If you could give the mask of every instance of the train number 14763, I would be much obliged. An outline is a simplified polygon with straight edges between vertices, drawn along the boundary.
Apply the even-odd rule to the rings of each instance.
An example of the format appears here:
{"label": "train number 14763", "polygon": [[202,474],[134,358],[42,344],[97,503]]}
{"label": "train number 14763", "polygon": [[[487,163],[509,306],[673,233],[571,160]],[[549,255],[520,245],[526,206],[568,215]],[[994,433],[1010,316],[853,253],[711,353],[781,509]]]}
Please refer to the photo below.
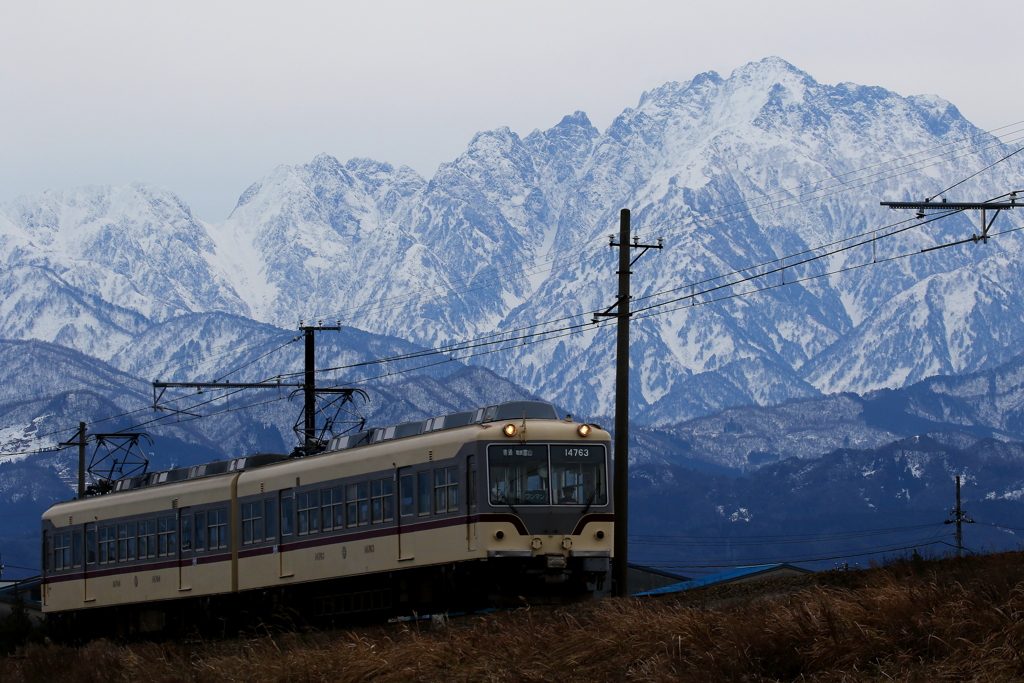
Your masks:
{"label": "train number 14763", "polygon": [[589,457],[589,448],[565,448],[565,457]]}

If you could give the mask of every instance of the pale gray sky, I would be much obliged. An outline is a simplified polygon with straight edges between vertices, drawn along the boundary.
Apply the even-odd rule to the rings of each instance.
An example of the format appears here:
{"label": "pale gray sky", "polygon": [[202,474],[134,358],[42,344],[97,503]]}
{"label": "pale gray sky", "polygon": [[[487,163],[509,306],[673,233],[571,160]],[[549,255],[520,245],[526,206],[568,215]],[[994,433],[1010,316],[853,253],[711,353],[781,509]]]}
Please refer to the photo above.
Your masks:
{"label": "pale gray sky", "polygon": [[1010,0],[810,2],[805,0],[688,2],[643,1],[309,2],[19,2],[0,0],[0,201],[44,189],[145,180],[175,190],[206,221],[224,220],[245,188],[281,163],[301,163],[324,151],[344,160],[358,155],[411,166],[426,177],[463,151],[474,132],[506,125],[521,134],[556,124],[564,114],[584,109],[600,130],[648,89],[711,69],[725,76],[744,63],[777,54],[824,83],[853,82],[886,87],[903,95],[934,93],[953,101],[974,123],[989,130],[1024,118],[1017,81],[1024,45],[1007,25],[1020,23],[1020,7]]}

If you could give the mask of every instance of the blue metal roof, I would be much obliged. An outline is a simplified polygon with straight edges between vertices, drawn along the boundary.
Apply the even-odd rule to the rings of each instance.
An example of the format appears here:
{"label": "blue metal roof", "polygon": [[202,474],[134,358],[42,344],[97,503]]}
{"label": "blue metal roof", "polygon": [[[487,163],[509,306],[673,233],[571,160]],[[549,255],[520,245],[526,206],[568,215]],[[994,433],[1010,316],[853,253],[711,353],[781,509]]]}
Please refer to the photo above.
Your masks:
{"label": "blue metal roof", "polygon": [[769,564],[740,567],[717,573],[644,592],[634,594],[634,596],[649,596],[675,593],[697,588],[731,581],[740,578],[749,577],[775,569],[784,567],[806,572],[808,570],[784,563]]}

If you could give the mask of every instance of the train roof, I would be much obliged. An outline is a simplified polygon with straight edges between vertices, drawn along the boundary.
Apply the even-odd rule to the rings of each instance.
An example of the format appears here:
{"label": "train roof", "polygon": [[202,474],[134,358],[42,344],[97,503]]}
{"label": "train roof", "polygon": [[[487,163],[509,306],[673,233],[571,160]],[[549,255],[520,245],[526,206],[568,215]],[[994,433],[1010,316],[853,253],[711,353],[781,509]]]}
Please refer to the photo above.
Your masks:
{"label": "train roof", "polygon": [[[413,421],[365,430],[352,434],[335,437],[327,442],[325,452],[338,452],[378,443],[476,424],[505,420],[528,419],[559,420],[558,415],[553,405],[542,401],[510,401],[468,411],[455,412],[418,421]],[[193,479],[198,479],[257,468],[291,459],[296,456],[285,454],[263,453],[225,460],[128,477],[114,481],[111,493],[117,493]]]}

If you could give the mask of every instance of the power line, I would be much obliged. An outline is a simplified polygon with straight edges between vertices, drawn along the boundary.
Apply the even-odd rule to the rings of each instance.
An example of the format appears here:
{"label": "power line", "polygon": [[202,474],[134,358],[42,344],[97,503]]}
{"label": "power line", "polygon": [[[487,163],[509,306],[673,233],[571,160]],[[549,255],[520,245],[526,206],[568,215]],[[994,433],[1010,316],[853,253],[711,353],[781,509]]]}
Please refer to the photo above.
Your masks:
{"label": "power line", "polygon": [[[348,386],[417,371],[455,361],[460,361],[514,348],[552,340],[581,333],[590,329],[597,330],[607,325],[600,323],[584,323],[513,338],[468,345],[449,351],[419,352],[409,358],[443,354],[449,355],[470,349],[514,342],[521,342],[510,346],[449,358],[436,362],[396,371],[392,371],[368,378],[342,384],[337,386]],[[675,308],[636,316],[638,318],[652,317],[695,305],[704,305],[758,293],[783,286],[795,284],[830,275],[920,254],[922,252],[916,251],[889,258],[843,268],[813,276],[795,279],[785,283],[730,295]],[[204,416],[185,418],[178,418],[173,421],[169,420],[170,416],[161,416],[137,425],[133,428],[155,424],[159,426],[170,426],[183,422],[189,422]],[[212,416],[272,403],[285,398],[281,397],[212,413],[206,416]],[[226,395],[215,397],[201,403],[188,406],[189,410],[219,400],[225,399],[238,392],[235,390]],[[368,361],[350,366],[337,366],[323,371],[346,369],[378,364],[382,361]],[[731,286],[762,277],[772,273],[765,273],[715,288],[715,290]],[[1016,228],[991,235],[994,237],[1023,229]],[[150,409],[148,407],[115,416],[119,417]],[[637,311],[649,310],[671,302],[663,302]],[[36,452],[10,453],[4,455],[31,454],[37,453]],[[89,424],[94,424],[114,418],[105,418]],[[877,239],[881,239],[899,233],[893,232]],[[396,356],[391,361],[400,360],[406,357]],[[175,401],[188,397],[178,397]],[[938,220],[937,216],[929,220]],[[69,431],[70,428],[59,431]],[[680,299],[692,298],[688,296]],[[569,316],[573,318],[580,316]]]}
{"label": "power line", "polygon": [[[503,276],[499,275],[505,271],[532,260],[536,265],[537,259],[522,259],[500,266],[485,270],[455,281],[473,282],[477,285],[471,288],[463,290],[457,287],[449,287],[445,296],[488,288],[497,282],[506,281],[511,277],[516,279],[529,277],[533,275],[553,269],[557,261],[562,257],[586,261],[591,260],[596,257],[579,258],[579,252],[585,245],[596,241],[601,238],[595,237],[584,239],[567,249],[542,257],[544,261],[549,261],[549,266],[533,266],[533,270],[529,269],[525,272]],[[771,206],[771,197],[827,182],[832,179],[836,180],[869,169],[907,159],[932,151],[991,134],[991,131],[984,131],[975,135],[918,152],[874,164],[839,175],[798,185],[792,188],[782,188],[757,199],[743,200],[719,207],[716,211],[740,205],[749,204],[755,209],[768,205],[768,211],[775,211],[781,208],[786,208],[817,199],[824,198],[820,196],[812,196],[806,199],[780,206]],[[907,171],[879,178],[870,182],[863,182],[859,185],[850,186],[846,185],[837,191],[828,193],[824,197],[830,196],[862,187],[883,180],[889,179],[934,166],[939,165],[939,162],[919,168],[915,165],[943,157],[944,153],[908,164],[860,178],[856,179],[857,182],[909,167]],[[348,311],[318,317],[330,317],[349,314],[348,320],[353,319],[351,315],[365,308],[372,308],[381,306],[390,301],[406,299],[406,305],[415,304],[423,299],[418,297],[411,300],[409,292],[382,300],[367,302]],[[944,163],[967,156],[978,151],[982,151],[994,147],[1004,146],[1009,142],[1017,141],[1022,138],[1015,138],[1009,141],[1001,141],[997,138],[993,141],[986,141],[982,143],[972,143],[965,148],[964,153],[941,162]],[[837,186],[830,186],[796,195],[802,197],[818,193]],[[413,292],[411,296],[415,296],[420,292],[428,292],[435,297],[438,293],[436,288],[432,287]],[[496,276],[480,284],[481,275],[493,271]],[[689,230],[704,229],[716,225],[729,222],[728,220],[719,220],[715,224],[699,226]],[[749,212],[753,215],[762,212],[749,210],[727,213],[726,217]],[[991,130],[998,130],[1018,125],[1024,121],[1019,122]],[[969,150],[979,144],[985,144],[980,150]],[[1021,131],[1012,131],[1015,135]],[[404,308],[403,304],[397,308]],[[653,234],[654,230],[648,231]]]}
{"label": "power line", "polygon": [[[448,355],[462,351],[489,345],[505,344],[516,341],[522,340],[521,346],[557,338],[584,331],[585,328],[596,329],[600,327],[598,324],[591,328],[592,323],[583,323],[553,330],[547,330],[523,336],[496,340],[492,337],[506,335],[509,333],[505,332],[494,333],[481,338],[479,343],[473,344],[474,340],[450,345],[442,349],[430,349],[393,357],[385,360],[367,361],[358,364],[354,364],[347,366],[338,366],[321,370],[320,372],[326,372],[344,369],[348,369],[387,362],[395,362],[400,360],[439,354]],[[928,220],[898,229],[885,234],[880,237],[875,234],[871,240],[867,240],[842,247],[826,253],[817,255],[799,262],[791,264],[762,273],[757,274],[743,278],[737,281],[728,283],[711,288],[698,293],[691,290],[691,294],[688,296],[681,297],[649,306],[635,311],[638,313],[671,304],[689,298],[691,301],[691,306],[695,305],[695,297],[705,295],[711,292],[720,290],[760,278],[765,277],[776,272],[783,271],[787,268],[792,268],[851,249],[870,243],[877,243],[879,239],[885,239],[915,227],[919,227],[939,219],[959,212],[955,210],[948,213],[937,215]],[[500,350],[506,350],[513,347],[506,347],[502,349],[494,349],[490,351],[475,354],[471,354],[458,359],[449,358],[439,363],[434,363],[393,373],[389,372],[386,376],[403,373],[434,366],[439,364],[481,355],[485,355]],[[794,284],[800,282],[804,282],[821,277],[859,268],[870,264],[860,264],[862,265],[841,268],[834,271],[814,276],[800,278],[787,283],[783,282],[782,284]],[[711,303],[765,291],[778,287],[779,284],[759,289],[700,302],[702,304]],[[583,313],[555,320],[523,327],[517,330],[522,330],[531,329],[554,322],[569,320],[588,314]],[[90,425],[116,418],[128,416],[149,408],[147,407],[123,413],[89,423]],[[68,431],[73,428],[69,427],[33,437],[38,439]],[[31,454],[43,452],[51,452],[60,449],[45,449],[36,451],[9,453],[3,455],[12,455]],[[871,264],[881,263],[912,255],[918,251],[912,253],[881,260],[873,260]],[[784,263],[787,258],[791,258],[793,256],[786,256],[766,263],[771,264],[781,261]],[[683,306],[658,312],[665,313],[687,307]],[[813,249],[800,251],[795,255],[802,255],[815,250]],[[210,399],[212,400],[191,406],[190,408],[197,407],[218,399]],[[744,272],[760,266],[753,266],[733,273]],[[846,237],[846,239],[833,242],[828,244],[835,244],[850,240]],[[642,298],[646,299],[656,296],[661,293],[656,293]],[[291,342],[287,342],[270,352],[278,350]],[[647,315],[639,315],[638,318],[651,317],[652,313]],[[384,375],[369,379],[359,381],[362,382],[380,378]],[[284,375],[278,375],[277,377],[292,375],[299,373],[287,373]],[[162,418],[155,420],[151,420],[143,424],[151,424]],[[1004,234],[1017,230],[1015,229],[996,234]],[[681,288],[676,288],[673,290],[666,290],[666,292],[677,291]],[[1001,162],[1013,155],[1009,155],[1000,160]],[[256,361],[255,360],[241,367],[246,367]],[[254,405],[262,405],[269,401],[265,401]],[[722,278],[724,276],[719,276],[709,281]],[[224,396],[217,398],[228,398],[231,394]],[[899,222],[891,225],[899,225],[904,222]],[[181,397],[178,399],[171,399],[175,401],[185,398]],[[180,418],[176,421],[191,421],[189,420],[181,420]],[[863,233],[859,236],[864,236],[868,233]],[[540,339],[533,339],[536,337],[544,337]],[[260,357],[266,357],[269,353]],[[707,282],[710,280],[705,280],[701,282]],[[878,233],[876,229],[873,233]],[[590,314],[597,311],[591,311]],[[492,341],[483,341],[488,339]]]}

